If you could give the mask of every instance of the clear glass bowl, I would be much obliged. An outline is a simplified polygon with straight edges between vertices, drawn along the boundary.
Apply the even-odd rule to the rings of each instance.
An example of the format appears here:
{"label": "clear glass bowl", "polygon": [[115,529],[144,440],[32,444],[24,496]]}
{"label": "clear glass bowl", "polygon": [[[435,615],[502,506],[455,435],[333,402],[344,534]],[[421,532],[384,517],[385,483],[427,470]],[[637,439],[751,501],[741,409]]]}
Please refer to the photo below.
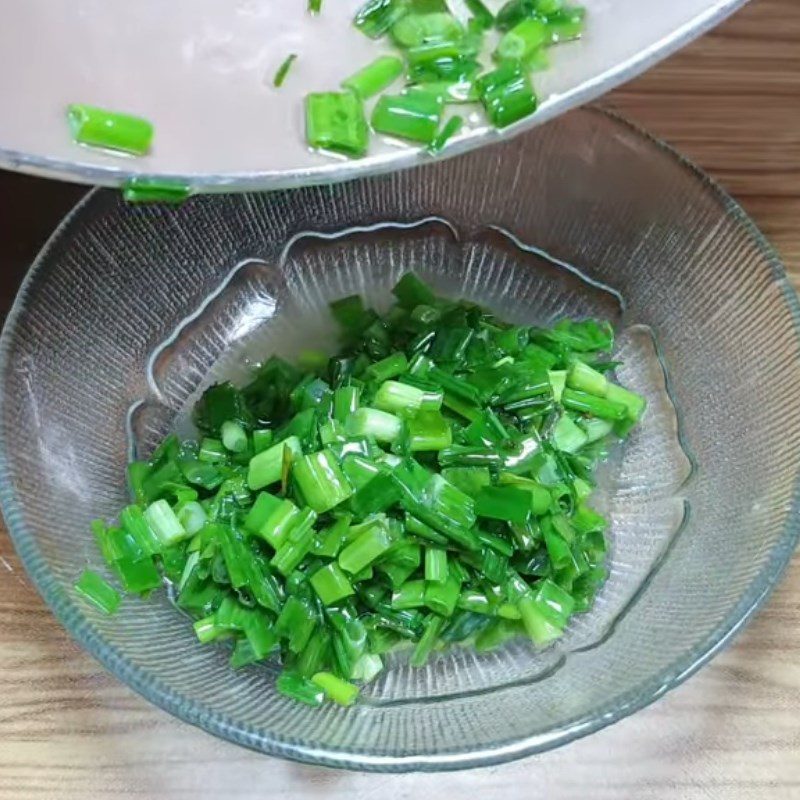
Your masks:
{"label": "clear glass bowl", "polygon": [[[66,219],[36,261],[5,327],[0,358],[0,497],[16,548],[41,593],[70,633],[121,679],[171,713],[232,741],[275,755],[328,765],[374,770],[447,769],[493,763],[547,749],[607,725],[652,701],[687,677],[730,639],[764,600],[785,566],[798,538],[797,487],[800,462],[800,349],[797,301],[773,252],[735,202],[677,154],[622,121],[595,110],[581,110],[495,148],[385,177],[266,195],[199,197],[178,208],[124,206],[115,192],[92,192]],[[114,515],[127,499],[123,469],[133,447],[145,452],[171,427],[185,425],[186,411],[201,388],[219,376],[242,377],[248,363],[277,351],[291,356],[303,343],[331,344],[326,301],[359,290],[379,304],[402,271],[414,267],[445,293],[478,299],[517,321],[544,322],[569,314],[608,316],[618,326],[622,380],[648,396],[649,410],[641,428],[605,467],[598,502],[611,518],[611,576],[593,611],[579,618],[557,645],[538,653],[521,641],[481,657],[464,648],[443,654],[422,670],[411,670],[400,655],[357,707],[310,710],[275,694],[270,666],[230,672],[224,649],[196,644],[190,623],[161,596],[147,602],[127,597],[115,618],[103,617],[77,599],[72,584],[86,564],[104,570],[88,529],[91,518]]]}

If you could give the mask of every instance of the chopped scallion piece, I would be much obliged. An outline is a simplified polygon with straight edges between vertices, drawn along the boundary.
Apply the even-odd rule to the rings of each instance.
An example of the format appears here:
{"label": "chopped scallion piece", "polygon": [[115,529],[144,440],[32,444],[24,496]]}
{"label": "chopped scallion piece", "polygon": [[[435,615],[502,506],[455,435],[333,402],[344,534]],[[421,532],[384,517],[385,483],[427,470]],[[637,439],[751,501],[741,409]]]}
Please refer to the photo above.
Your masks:
{"label": "chopped scallion piece", "polygon": [[401,75],[403,70],[403,61],[399,58],[392,56],[381,56],[341,82],[342,87],[356,93],[361,99],[367,99],[383,91]]}
{"label": "chopped scallion piece", "polygon": [[221,437],[224,447],[228,450],[235,453],[243,453],[247,448],[248,442],[246,433],[243,427],[237,422],[229,420],[223,423],[221,429]]}
{"label": "chopped scallion piece", "polygon": [[[297,54],[293,53],[286,57],[277,70],[273,79],[273,86],[279,88],[282,86],[287,76],[290,69],[297,58]],[[315,3],[315,0],[310,0],[309,8],[311,11],[311,3]],[[320,0],[316,0],[316,4],[319,5]]]}
{"label": "chopped scallion piece", "polygon": [[516,62],[507,62],[500,65],[497,69],[478,78],[476,85],[483,105],[490,122],[498,128],[504,128],[533,113],[537,106],[537,100],[527,75]]}
{"label": "chopped scallion piece", "polygon": [[90,570],[85,570],[75,585],[75,589],[83,598],[103,612],[109,615],[115,613],[119,606],[121,599],[117,591],[98,574]]}
{"label": "chopped scallion piece", "polygon": [[189,198],[193,192],[187,184],[146,177],[132,177],[125,182],[122,189],[123,197],[126,202],[134,204],[145,203],[163,203],[171,205],[179,205]]}
{"label": "chopped scallion piece", "polygon": [[[371,681],[383,668],[383,655],[401,642],[413,643],[411,665],[420,667],[436,649],[471,640],[480,652],[523,633],[541,647],[561,636],[575,613],[588,611],[607,576],[607,519],[592,509],[593,473],[614,437],[624,437],[646,411],[644,397],[615,383],[612,327],[596,320],[561,320],[548,329],[508,324],[473,303],[438,298],[418,277],[408,272],[392,291],[398,302],[381,316],[356,296],[336,301],[331,309],[344,334],[342,352],[304,351],[296,366],[271,356],[242,390],[229,383],[209,387],[193,414],[200,442],[167,437],[148,460],[132,463],[129,473],[136,501],[121,510],[119,524],[91,523],[100,552],[126,591],[145,595],[169,581],[179,608],[192,616],[199,642],[230,641],[232,668],[277,658],[283,666],[276,690],[292,699],[317,707],[326,697],[347,705],[359,691],[350,681]],[[113,611],[120,596],[96,575],[86,572],[75,589],[104,610]],[[446,51],[455,45],[446,40],[436,44]]]}
{"label": "chopped scallion piece", "polygon": [[463,118],[459,115],[455,115],[450,118],[436,135],[430,145],[429,150],[433,153],[437,153],[441,151],[452,137],[458,134],[463,126],[464,122]]}
{"label": "chopped scallion piece", "polygon": [[353,704],[358,696],[359,690],[357,686],[344,680],[329,672],[319,672],[311,677],[312,682],[321,688],[327,697],[336,703],[343,706],[348,706]]}
{"label": "chopped scallion piece", "polygon": [[333,562],[314,573],[311,577],[310,582],[323,604],[329,606],[353,594],[355,590],[346,576],[337,563]]}
{"label": "chopped scallion piece", "polygon": [[312,147],[328,150],[350,156],[361,156],[366,153],[369,137],[368,127],[361,100],[354,93],[348,92],[343,93],[327,92],[307,94],[306,99],[306,134],[308,143]]}
{"label": "chopped scallion piece", "polygon": [[153,125],[145,119],[127,114],[115,112],[83,104],[71,104],[66,111],[74,141],[84,145],[141,156],[147,154],[151,147],[153,136]]}
{"label": "chopped scallion piece", "polygon": [[372,126],[376,132],[429,145],[433,142],[439,127],[443,104],[440,98],[435,95],[416,92],[412,94],[398,95],[381,95],[372,114]]}

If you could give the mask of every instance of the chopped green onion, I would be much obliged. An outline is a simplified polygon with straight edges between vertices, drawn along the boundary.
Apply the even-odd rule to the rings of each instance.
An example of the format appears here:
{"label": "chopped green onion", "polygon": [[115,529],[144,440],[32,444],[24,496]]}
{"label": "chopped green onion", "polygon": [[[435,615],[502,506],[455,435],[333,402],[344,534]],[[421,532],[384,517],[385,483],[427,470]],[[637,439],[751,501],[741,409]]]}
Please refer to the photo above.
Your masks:
{"label": "chopped green onion", "polygon": [[114,566],[126,591],[133,593],[143,594],[161,586],[162,580],[151,558],[147,557],[139,559],[120,559],[115,562]]}
{"label": "chopped green onion", "polygon": [[407,13],[408,7],[405,0],[368,0],[357,13],[354,19],[354,25],[366,35],[374,39],[379,38],[391,29],[394,24]]}
{"label": "chopped green onion", "polygon": [[323,604],[329,606],[353,594],[354,590],[350,582],[337,563],[333,562],[314,573],[311,577],[310,582]]}
{"label": "chopped green onion", "polygon": [[183,527],[188,535],[192,536],[203,528],[208,518],[205,510],[199,502],[195,501],[189,501],[181,506],[177,513],[177,517],[179,522]]}
{"label": "chopped green onion", "polygon": [[323,513],[330,510],[350,497],[353,492],[352,488],[333,455],[328,449],[316,453],[301,457],[294,462],[292,471],[295,482],[306,503],[318,513]]}
{"label": "chopped green onion", "polygon": [[425,580],[436,583],[444,583],[448,578],[447,555],[446,550],[438,548],[427,547],[425,550]]}
{"label": "chopped green onion", "polygon": [[346,422],[346,431],[349,436],[373,436],[377,441],[390,443],[395,441],[400,437],[403,428],[401,419],[393,415],[375,408],[361,407],[356,410]]}
{"label": "chopped green onion", "polygon": [[458,134],[463,126],[464,122],[463,118],[458,115],[454,115],[448,120],[432,141],[429,148],[430,152],[437,153],[441,151],[452,137]]}
{"label": "chopped green onion", "polygon": [[583,32],[584,26],[585,9],[579,6],[569,7],[565,6],[554,10],[545,17],[550,40],[553,44],[580,38]]}
{"label": "chopped green onion", "polygon": [[389,379],[400,375],[407,371],[408,367],[408,362],[404,353],[400,352],[395,352],[383,359],[370,365],[367,369],[367,375],[372,379],[378,381],[385,381]]}
{"label": "chopped green onion", "polygon": [[438,411],[441,406],[443,397],[442,392],[423,389],[412,385],[391,380],[386,380],[378,389],[374,398],[374,406],[381,410],[398,414],[414,415],[419,411]]}
{"label": "chopped green onion", "polygon": [[126,181],[123,185],[122,193],[125,201],[132,204],[147,203],[163,203],[171,205],[180,205],[192,195],[192,188],[185,184],[155,178],[134,176]]}
{"label": "chopped green onion", "polygon": [[481,517],[503,520],[520,524],[524,522],[530,513],[531,500],[529,492],[512,486],[486,486],[481,489],[476,498],[475,505],[476,514]]}
{"label": "chopped green onion", "polygon": [[420,638],[414,650],[410,660],[411,666],[418,667],[424,666],[434,648],[445,621],[443,617],[432,614],[426,618],[424,625],[424,632]]}
{"label": "chopped green onion", "polygon": [[533,113],[537,106],[537,100],[527,75],[514,61],[501,64],[496,70],[480,77],[476,82],[480,98],[490,122],[498,128],[504,128]]}
{"label": "chopped green onion", "polygon": [[509,60],[519,62],[524,62],[528,59],[540,48],[550,40],[546,24],[539,18],[533,17],[521,21],[504,35],[501,39],[494,54],[495,58],[500,61]]}
{"label": "chopped green onion", "polygon": [[150,149],[153,137],[153,125],[143,118],[81,104],[71,104],[66,111],[73,138],[78,143],[94,147],[136,155],[146,155]]}
{"label": "chopped green onion", "polygon": [[276,688],[278,692],[291,699],[312,707],[317,707],[323,704],[324,696],[324,692],[320,686],[301,676],[294,675],[289,672],[283,671],[276,681]]}
{"label": "chopped green onion", "polygon": [[442,102],[437,96],[420,92],[411,94],[399,95],[381,95],[373,111],[371,120],[372,126],[377,132],[430,145],[436,136],[442,111]]}
{"label": "chopped green onion", "polygon": [[277,482],[281,479],[285,451],[291,452],[293,458],[303,451],[299,439],[295,436],[290,436],[285,440],[278,443],[255,455],[249,462],[248,479],[248,484],[251,490],[256,490]]}
{"label": "chopped green onion", "polygon": [[416,580],[414,581],[407,581],[401,585],[398,589],[393,592],[391,601],[393,609],[402,610],[422,607],[425,603],[426,584],[424,580]]}
{"label": "chopped green onion", "polygon": [[392,293],[400,306],[411,311],[421,305],[431,307],[436,301],[436,297],[430,288],[412,272],[407,272],[400,279],[392,290]]}
{"label": "chopped green onion", "polygon": [[228,420],[221,425],[221,437],[224,447],[228,450],[235,453],[243,453],[247,448],[248,442],[246,433],[243,427],[237,422]]}
{"label": "chopped green onion", "polygon": [[[273,86],[277,88],[282,86],[292,65],[297,58],[297,54],[293,53],[286,57],[277,70],[273,79]],[[322,0],[310,0],[309,6],[311,11],[311,3],[320,4]],[[317,11],[320,9],[317,6]]]}
{"label": "chopped green onion", "polygon": [[482,29],[489,29],[493,27],[495,22],[495,18],[491,11],[487,8],[481,0],[465,0],[465,4],[475,20]]}
{"label": "chopped green onion", "polygon": [[623,420],[628,414],[628,407],[623,404],[572,389],[567,388],[563,390],[561,401],[565,408],[594,416],[601,419],[610,420]]}
{"label": "chopped green onion", "polygon": [[163,545],[168,546],[189,536],[190,535],[183,526],[175,513],[166,500],[162,499],[150,504],[144,512],[144,517]]}
{"label": "chopped green onion", "polygon": [[305,508],[300,514],[288,534],[282,539],[273,557],[270,562],[273,567],[286,577],[300,564],[311,549],[314,538],[314,531],[313,526],[316,519],[316,514],[311,508]]}
{"label": "chopped green onion", "polygon": [[386,552],[392,546],[392,540],[387,526],[378,520],[371,524],[353,541],[340,552],[338,560],[339,565],[350,574],[358,573]]}
{"label": "chopped green onion", "polygon": [[567,414],[561,414],[553,428],[552,435],[553,444],[557,449],[567,453],[574,453],[581,449],[587,442],[588,438],[584,430]]}
{"label": "chopped green onion", "polygon": [[421,411],[406,422],[408,448],[411,452],[428,451],[438,451],[448,447],[452,444],[452,432],[449,424],[439,411]]}
{"label": "chopped green onion", "polygon": [[333,674],[328,672],[319,672],[311,677],[312,682],[321,688],[327,697],[336,703],[343,706],[349,706],[354,703],[358,695],[359,691],[358,687],[345,681]]}
{"label": "chopped green onion", "polygon": [[368,146],[369,132],[361,100],[354,94],[349,92],[343,93],[328,92],[307,94],[306,99],[306,136],[310,147],[328,150],[350,156],[361,156],[365,154]]}
{"label": "chopped green onion", "polygon": [[[371,681],[384,668],[383,656],[402,642],[413,643],[412,666],[423,665],[434,650],[470,640],[481,653],[523,633],[541,647],[561,636],[576,613],[588,611],[607,576],[607,520],[591,508],[595,469],[615,437],[624,437],[645,412],[645,398],[614,382],[613,329],[604,322],[561,320],[548,329],[508,324],[470,302],[439,299],[411,272],[395,286],[396,306],[382,316],[354,296],[334,302],[332,312],[343,331],[343,350],[337,355],[305,350],[296,366],[271,356],[242,390],[228,383],[211,386],[194,409],[200,444],[169,435],[148,460],[133,463],[128,471],[136,500],[121,511],[118,524],[91,523],[98,548],[126,591],[145,595],[169,581],[178,607],[191,616],[200,642],[229,641],[234,669],[277,657],[284,668],[276,684],[280,693],[316,707],[327,697],[349,704],[358,691],[349,681]],[[85,575],[79,583],[98,606],[111,611],[119,598],[111,588]],[[455,45],[447,40],[435,43],[445,53]]]}
{"label": "chopped green onion", "polygon": [[367,99],[383,91],[401,75],[403,70],[403,61],[399,58],[392,56],[381,56],[341,82],[342,87],[354,92],[363,99]]}
{"label": "chopped green onion", "polygon": [[457,40],[463,37],[464,31],[460,23],[449,12],[435,12],[431,13],[411,13],[404,16],[394,24],[391,30],[392,38],[398,46],[406,49],[420,46],[429,42],[435,42]]}
{"label": "chopped green onion", "polygon": [[117,591],[98,574],[90,570],[85,570],[75,585],[75,590],[90,603],[106,614],[111,615],[118,609],[121,599]]}

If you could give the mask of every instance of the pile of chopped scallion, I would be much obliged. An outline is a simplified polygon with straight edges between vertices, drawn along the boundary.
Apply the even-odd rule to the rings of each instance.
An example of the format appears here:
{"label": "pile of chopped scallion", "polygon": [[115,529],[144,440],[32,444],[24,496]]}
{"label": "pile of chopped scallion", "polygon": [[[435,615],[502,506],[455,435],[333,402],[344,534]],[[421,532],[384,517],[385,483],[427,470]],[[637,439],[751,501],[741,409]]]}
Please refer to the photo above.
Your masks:
{"label": "pile of chopped scallion", "polygon": [[[595,468],[615,438],[625,438],[644,412],[645,399],[612,381],[613,332],[608,322],[562,320],[549,329],[507,324],[476,304],[439,298],[410,272],[393,289],[397,304],[382,317],[353,295],[332,303],[331,310],[342,331],[342,348],[334,358],[309,350],[294,365],[271,356],[242,390],[226,382],[209,387],[193,411],[199,440],[168,436],[148,461],[132,462],[128,474],[136,501],[121,511],[117,524],[92,524],[101,552],[127,592],[144,596],[168,582],[177,606],[194,619],[199,642],[229,642],[233,668],[280,658],[279,692],[314,706],[326,697],[346,705],[383,669],[385,653],[409,644],[411,665],[424,665],[432,652],[459,642],[485,651],[519,635],[541,647],[561,636],[572,614],[587,611],[605,578],[606,520],[589,506]],[[109,614],[119,606],[119,594],[89,569],[75,586],[79,593]]]}

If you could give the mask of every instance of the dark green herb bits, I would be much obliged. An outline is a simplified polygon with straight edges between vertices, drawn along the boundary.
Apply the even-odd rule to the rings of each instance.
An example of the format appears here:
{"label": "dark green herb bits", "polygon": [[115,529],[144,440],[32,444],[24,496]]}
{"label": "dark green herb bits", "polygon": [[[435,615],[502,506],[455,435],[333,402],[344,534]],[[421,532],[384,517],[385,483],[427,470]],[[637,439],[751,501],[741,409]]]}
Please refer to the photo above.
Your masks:
{"label": "dark green herb bits", "polygon": [[[330,359],[316,351],[303,353],[300,369],[272,356],[243,388],[224,383],[208,388],[194,410],[200,442],[167,437],[149,461],[132,463],[129,471],[137,502],[122,510],[118,526],[96,522],[91,526],[101,553],[128,592],[146,595],[169,579],[179,608],[192,617],[198,642],[232,644],[230,666],[243,669],[274,658],[283,666],[275,688],[290,699],[316,707],[327,699],[347,706],[357,700],[358,684],[372,680],[383,670],[383,656],[401,643],[411,643],[410,664],[420,667],[440,649],[456,644],[487,650],[520,635],[543,647],[561,635],[574,614],[588,611],[605,579],[606,520],[591,508],[594,469],[614,437],[624,437],[645,411],[644,398],[613,381],[613,330],[605,322],[564,320],[547,329],[508,324],[473,304],[439,298],[417,277],[407,273],[394,288],[396,306],[382,316],[355,297],[338,299],[331,309],[342,330],[342,350]],[[84,574],[75,589],[104,612],[114,612],[120,596],[93,572]]]}

